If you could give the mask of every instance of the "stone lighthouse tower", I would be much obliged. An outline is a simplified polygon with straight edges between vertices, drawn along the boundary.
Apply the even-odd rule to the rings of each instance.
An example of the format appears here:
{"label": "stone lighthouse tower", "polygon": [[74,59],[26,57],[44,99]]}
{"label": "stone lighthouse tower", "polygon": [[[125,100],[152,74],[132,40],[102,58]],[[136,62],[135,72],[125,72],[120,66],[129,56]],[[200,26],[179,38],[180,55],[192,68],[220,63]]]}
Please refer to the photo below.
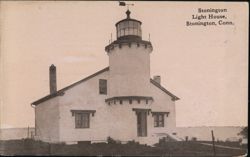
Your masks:
{"label": "stone lighthouse tower", "polygon": [[108,97],[105,101],[109,106],[108,108],[110,112],[110,121],[112,121],[110,128],[112,128],[110,132],[113,138],[125,141],[135,139],[139,137],[147,137],[148,133],[147,124],[147,118],[154,98],[151,96],[150,83],[150,54],[153,50],[152,45],[149,41],[142,40],[141,22],[130,17],[130,12],[128,9],[126,13],[126,18],[116,23],[116,34],[117,39],[104,48],[109,58],[109,68]]}
{"label": "stone lighthouse tower", "polygon": [[142,40],[141,22],[130,17],[130,12],[128,9],[126,13],[127,14],[126,18],[116,23],[116,33],[117,39],[109,45],[105,47],[105,51],[106,51],[109,57],[110,76],[109,87],[109,97],[137,96],[146,97],[150,96],[149,90],[150,80],[150,54],[153,49],[151,43],[147,41]]}

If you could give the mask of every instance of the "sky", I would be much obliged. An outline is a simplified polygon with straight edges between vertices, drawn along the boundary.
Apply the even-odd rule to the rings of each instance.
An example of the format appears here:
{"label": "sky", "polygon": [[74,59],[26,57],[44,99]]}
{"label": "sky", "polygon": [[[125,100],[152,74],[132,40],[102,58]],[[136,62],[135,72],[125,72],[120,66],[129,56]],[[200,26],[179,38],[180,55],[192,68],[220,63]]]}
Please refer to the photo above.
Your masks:
{"label": "sky", "polygon": [[[180,98],[176,103],[176,118],[177,126],[247,126],[248,103],[247,99],[248,75],[248,4],[243,2],[164,2],[143,2],[135,1],[130,8],[132,18],[142,21],[142,36],[144,40],[149,40],[149,36],[154,49],[151,55],[151,76],[160,75],[164,87]],[[57,87],[60,89],[86,77],[108,66],[108,57],[104,49],[108,44],[112,34],[114,40],[116,36],[115,23],[126,17],[125,12],[127,8],[118,5],[118,2],[62,1],[0,1],[0,8],[0,75],[0,127],[5,128],[34,126],[34,109],[29,105],[34,101],[49,94],[49,67],[52,63],[57,66]],[[220,13],[227,17],[226,21],[232,21],[235,25],[199,26],[186,26],[186,21],[196,21],[191,19],[192,15],[198,14],[198,8],[228,9],[226,13]]]}

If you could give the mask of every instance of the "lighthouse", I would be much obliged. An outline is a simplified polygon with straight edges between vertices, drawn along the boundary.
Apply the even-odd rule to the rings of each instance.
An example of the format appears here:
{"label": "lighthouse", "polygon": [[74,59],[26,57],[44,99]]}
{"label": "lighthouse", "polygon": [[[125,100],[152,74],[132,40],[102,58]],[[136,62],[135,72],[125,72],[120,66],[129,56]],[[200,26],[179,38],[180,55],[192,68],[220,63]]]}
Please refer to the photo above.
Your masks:
{"label": "lighthouse", "polygon": [[143,99],[149,99],[150,95],[149,83],[150,79],[150,54],[153,49],[151,42],[142,40],[142,30],[141,28],[142,22],[137,20],[130,17],[131,12],[128,9],[126,12],[127,17],[123,20],[119,21],[115,24],[116,28],[116,40],[109,44],[105,49],[109,58],[110,75],[109,82],[109,98],[118,97],[140,97]]}
{"label": "lighthouse", "polygon": [[115,24],[116,30],[116,40],[108,44],[105,48],[109,62],[109,66],[59,90],[56,89],[56,69],[53,64],[49,70],[51,93],[35,101],[31,104],[35,109],[36,137],[43,141],[55,143],[62,142],[73,144],[84,141],[99,142],[106,142],[111,138],[123,142],[136,141],[143,144],[154,144],[158,142],[160,138],[165,137],[175,132],[175,101],[180,99],[161,85],[161,79],[160,75],[154,76],[151,80],[150,75],[150,55],[153,50],[151,42],[142,39],[142,22],[138,20],[131,18],[131,12],[127,9],[125,18],[119,21]]}
{"label": "lighthouse", "polygon": [[116,125],[111,124],[110,128],[112,128],[111,133],[113,138],[125,141],[134,139],[138,137],[147,137],[148,133],[147,124],[148,114],[150,110],[153,99],[150,88],[150,54],[153,49],[151,42],[142,39],[142,30],[141,28],[142,22],[130,17],[131,12],[127,9],[126,14],[126,18],[119,21],[115,24],[116,28],[116,40],[105,47],[105,50],[109,58],[109,68],[108,97],[105,101],[110,107],[108,108],[110,115],[110,121],[116,119]]}

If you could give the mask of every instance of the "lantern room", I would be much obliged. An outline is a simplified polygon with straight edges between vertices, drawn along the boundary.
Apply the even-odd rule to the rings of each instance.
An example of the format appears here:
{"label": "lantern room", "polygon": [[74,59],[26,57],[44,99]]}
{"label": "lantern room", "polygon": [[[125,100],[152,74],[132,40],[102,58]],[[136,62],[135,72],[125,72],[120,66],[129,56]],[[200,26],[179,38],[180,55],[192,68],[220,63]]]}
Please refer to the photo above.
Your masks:
{"label": "lantern room", "polygon": [[137,39],[141,40],[142,39],[141,22],[137,20],[133,19],[130,18],[130,13],[132,13],[128,10],[126,11],[127,17],[127,18],[120,21],[116,23],[116,28],[117,38],[118,40],[129,39]]}

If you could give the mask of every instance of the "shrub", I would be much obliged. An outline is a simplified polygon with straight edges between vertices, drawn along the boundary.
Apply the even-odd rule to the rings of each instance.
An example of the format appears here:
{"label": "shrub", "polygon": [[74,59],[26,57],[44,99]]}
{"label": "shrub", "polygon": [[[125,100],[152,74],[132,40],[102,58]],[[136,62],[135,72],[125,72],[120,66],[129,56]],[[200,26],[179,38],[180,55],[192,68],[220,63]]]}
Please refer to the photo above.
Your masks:
{"label": "shrub", "polygon": [[117,144],[117,143],[114,139],[109,136],[107,139],[108,144]]}
{"label": "shrub", "polygon": [[139,142],[135,142],[133,139],[132,141],[128,141],[128,143],[126,144],[131,145],[139,145]]}

